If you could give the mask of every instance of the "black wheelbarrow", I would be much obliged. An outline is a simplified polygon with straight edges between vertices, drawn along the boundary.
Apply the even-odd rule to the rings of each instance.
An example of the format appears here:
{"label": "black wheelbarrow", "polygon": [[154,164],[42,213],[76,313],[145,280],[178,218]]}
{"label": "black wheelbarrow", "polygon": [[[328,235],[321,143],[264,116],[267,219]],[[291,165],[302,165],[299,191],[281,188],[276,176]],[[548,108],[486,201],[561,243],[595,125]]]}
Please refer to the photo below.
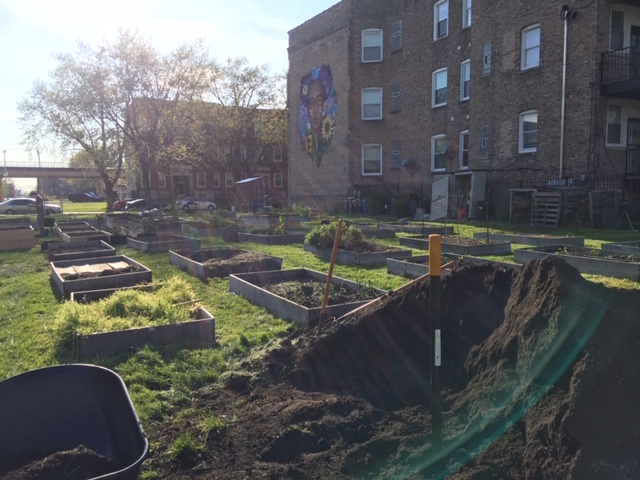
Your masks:
{"label": "black wheelbarrow", "polygon": [[142,463],[148,454],[149,444],[143,431],[123,380],[114,371],[94,365],[70,364],[37,369],[9,378],[0,383],[0,464],[4,461],[10,464],[15,458],[36,458],[39,452],[51,452],[73,450],[82,445],[111,461],[116,470],[86,479],[109,479],[133,480],[138,479]]}

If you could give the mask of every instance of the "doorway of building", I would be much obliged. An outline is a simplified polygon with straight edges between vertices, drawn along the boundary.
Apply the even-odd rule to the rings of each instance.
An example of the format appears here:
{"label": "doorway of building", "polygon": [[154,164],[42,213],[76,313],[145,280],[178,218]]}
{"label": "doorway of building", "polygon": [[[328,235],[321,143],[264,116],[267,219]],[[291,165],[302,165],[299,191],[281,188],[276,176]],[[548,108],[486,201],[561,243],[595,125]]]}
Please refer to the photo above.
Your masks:
{"label": "doorway of building", "polygon": [[191,191],[190,178],[191,177],[187,176],[176,175],[172,177],[173,185],[173,192],[177,200],[179,200],[189,196],[191,196]]}

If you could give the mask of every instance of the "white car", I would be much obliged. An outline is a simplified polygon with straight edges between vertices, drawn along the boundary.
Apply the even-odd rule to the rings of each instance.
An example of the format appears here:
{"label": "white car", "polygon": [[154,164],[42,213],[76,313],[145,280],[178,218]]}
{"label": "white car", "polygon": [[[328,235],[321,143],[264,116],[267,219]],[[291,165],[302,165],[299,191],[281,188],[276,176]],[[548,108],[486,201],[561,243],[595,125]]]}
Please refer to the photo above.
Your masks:
{"label": "white car", "polygon": [[189,212],[193,210],[207,210],[213,212],[217,208],[215,203],[212,201],[204,200],[194,197],[186,197],[185,199],[177,201],[175,204],[176,208],[184,211]]}
{"label": "white car", "polygon": [[[0,214],[4,214],[8,215],[15,214],[36,214],[35,199],[31,198],[12,198],[0,203]],[[56,204],[46,203],[44,205],[44,211],[45,215],[58,214],[63,212],[63,208]]]}

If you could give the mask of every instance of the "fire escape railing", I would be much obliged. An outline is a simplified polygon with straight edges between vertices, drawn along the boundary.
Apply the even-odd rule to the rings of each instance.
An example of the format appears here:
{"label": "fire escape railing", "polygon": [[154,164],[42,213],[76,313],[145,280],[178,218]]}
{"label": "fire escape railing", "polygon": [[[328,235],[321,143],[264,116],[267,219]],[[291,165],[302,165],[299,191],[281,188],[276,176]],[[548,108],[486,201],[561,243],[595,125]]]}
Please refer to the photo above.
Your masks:
{"label": "fire escape railing", "polygon": [[602,63],[601,61],[602,85],[633,80],[640,79],[640,46],[635,46],[631,47],[626,47],[618,50],[602,53]]}

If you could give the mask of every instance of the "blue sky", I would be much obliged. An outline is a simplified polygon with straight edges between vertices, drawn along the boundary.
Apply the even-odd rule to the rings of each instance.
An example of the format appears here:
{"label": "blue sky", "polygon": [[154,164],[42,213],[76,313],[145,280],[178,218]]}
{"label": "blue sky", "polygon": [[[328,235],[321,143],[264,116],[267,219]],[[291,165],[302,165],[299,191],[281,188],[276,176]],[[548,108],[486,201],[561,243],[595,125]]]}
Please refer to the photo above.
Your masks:
{"label": "blue sky", "polygon": [[[29,156],[20,144],[22,136],[17,124],[16,104],[29,93],[36,79],[47,80],[49,71],[56,65],[51,54],[59,52],[74,53],[78,39],[94,44],[102,38],[112,39],[117,35],[118,27],[129,27],[135,29],[162,51],[169,51],[188,40],[204,38],[211,56],[220,59],[231,57],[247,57],[252,65],[269,64],[275,72],[287,69],[288,31],[339,2],[335,0],[113,0],[107,2],[97,2],[73,0],[0,0],[0,150],[6,150],[7,161],[28,160]],[[41,161],[55,160],[47,154],[41,153]]]}

